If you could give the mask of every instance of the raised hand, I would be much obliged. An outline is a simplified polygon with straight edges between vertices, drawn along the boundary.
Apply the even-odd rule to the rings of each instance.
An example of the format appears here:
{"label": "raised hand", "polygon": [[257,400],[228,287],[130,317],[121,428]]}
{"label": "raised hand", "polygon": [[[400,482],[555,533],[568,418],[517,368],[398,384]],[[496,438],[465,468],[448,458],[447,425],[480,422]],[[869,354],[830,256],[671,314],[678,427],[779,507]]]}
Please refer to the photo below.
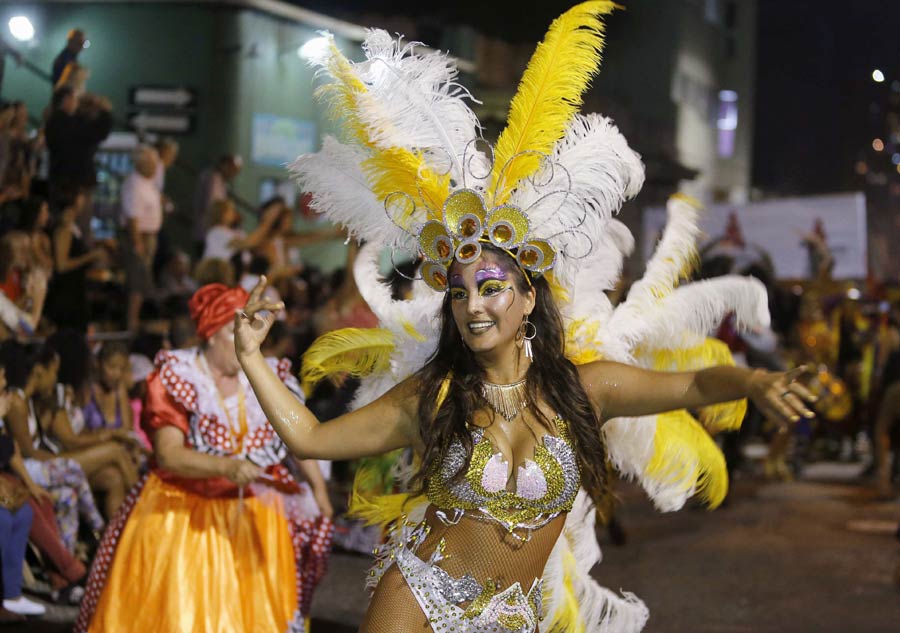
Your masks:
{"label": "raised hand", "polygon": [[807,403],[816,403],[817,398],[804,383],[804,379],[808,379],[812,375],[810,369],[805,365],[786,372],[761,372],[753,379],[749,396],[756,405],[768,418],[785,422],[797,422],[802,417],[811,418],[815,416],[814,412],[807,407]]}
{"label": "raised hand", "polygon": [[267,286],[266,276],[262,276],[251,292],[247,302],[243,309],[236,312],[234,333],[235,341],[235,349],[238,357],[250,355],[258,351],[262,343],[265,339],[275,319],[275,313],[284,308],[284,303],[268,301],[264,296],[264,292]]}

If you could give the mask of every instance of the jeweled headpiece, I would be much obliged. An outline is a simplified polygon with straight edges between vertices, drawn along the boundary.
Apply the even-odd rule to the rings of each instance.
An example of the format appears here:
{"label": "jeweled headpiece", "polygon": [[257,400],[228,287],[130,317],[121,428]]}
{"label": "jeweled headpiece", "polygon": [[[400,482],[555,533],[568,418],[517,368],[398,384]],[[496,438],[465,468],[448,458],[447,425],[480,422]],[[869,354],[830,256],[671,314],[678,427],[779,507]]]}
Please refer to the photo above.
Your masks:
{"label": "jeweled headpiece", "polygon": [[415,43],[404,43],[379,30],[371,30],[363,44],[366,60],[355,63],[343,56],[332,41],[313,62],[332,80],[317,90],[341,129],[340,139],[327,136],[319,153],[301,156],[291,167],[302,189],[312,194],[312,205],[330,220],[346,226],[358,238],[423,258],[420,277],[433,289],[446,290],[449,265],[475,261],[486,243],[506,250],[530,278],[547,272],[571,280],[580,261],[594,252],[601,226],[643,183],[643,165],[613,125],[600,115],[580,115],[581,95],[599,67],[603,28],[600,17],[615,8],[614,2],[597,1],[578,4],[554,21],[528,66],[510,108],[508,124],[492,148],[482,139],[479,122],[467,103],[473,98],[458,82],[454,61],[439,52],[419,53]]}

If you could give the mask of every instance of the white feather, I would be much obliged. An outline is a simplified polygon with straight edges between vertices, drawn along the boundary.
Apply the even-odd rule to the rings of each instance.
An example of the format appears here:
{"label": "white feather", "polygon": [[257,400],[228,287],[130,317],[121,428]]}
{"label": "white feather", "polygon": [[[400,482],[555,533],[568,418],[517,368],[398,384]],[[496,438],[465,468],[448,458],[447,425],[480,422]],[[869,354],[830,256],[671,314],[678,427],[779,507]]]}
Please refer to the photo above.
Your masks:
{"label": "white feather", "polygon": [[[564,602],[558,599],[565,593],[565,579],[568,574],[579,610],[579,618],[585,630],[594,633],[637,633],[643,629],[649,617],[649,612],[645,604],[632,593],[624,592],[619,595],[599,585],[588,573],[601,559],[601,552],[596,539],[594,506],[586,492],[580,489],[571,512],[567,516],[563,532],[551,553],[543,573],[545,588],[545,615],[543,622],[547,625],[553,622]],[[574,569],[566,564],[566,559],[575,561]]]}
{"label": "white feather", "polygon": [[561,255],[553,271],[561,281],[572,279],[581,266],[580,256],[597,251],[599,246],[592,242],[603,233],[603,223],[619,210],[625,200],[637,194],[644,182],[644,169],[639,155],[631,149],[611,120],[596,114],[575,116],[563,138],[558,141],[548,159],[534,177],[522,181],[510,200],[528,213],[533,237],[548,239]]}
{"label": "white feather", "polygon": [[[436,348],[439,331],[438,315],[443,296],[433,291],[414,293],[412,300],[396,301],[391,298],[389,288],[380,278],[378,267],[379,246],[371,242],[362,247],[354,265],[353,273],[362,296],[378,318],[380,326],[392,331],[396,347],[392,353],[389,372],[369,376],[362,379],[351,406],[356,409],[378,398],[394,386],[424,366]],[[411,334],[411,328],[418,336]]]}
{"label": "white feather", "polygon": [[367,60],[353,67],[368,89],[358,97],[359,117],[370,127],[372,143],[381,148],[398,147],[426,151],[426,158],[437,173],[449,173],[460,184],[463,174],[462,160],[469,144],[480,136],[480,127],[477,118],[465,101],[473,99],[468,91],[456,81],[458,73],[454,60],[439,52],[416,53],[417,42],[407,43],[393,39],[385,30],[369,30],[363,45]]}
{"label": "white feather", "polygon": [[741,332],[767,326],[770,324],[766,287],[754,278],[738,276],[725,276],[696,282],[678,288],[665,298],[656,300],[652,303],[644,303],[637,312],[627,302],[616,309],[605,331],[605,336],[625,341],[632,350],[639,346],[648,350],[657,349],[672,349],[697,345],[720,325],[723,319],[730,313],[734,313],[736,326]]}
{"label": "white feather", "polygon": [[[658,422],[656,415],[637,418],[618,418],[607,421],[603,427],[603,434],[609,460],[624,479],[637,481],[653,502],[656,508],[663,512],[678,511],[695,492],[694,481],[685,481],[669,475],[661,480],[646,476],[646,470],[655,450],[654,439]],[[689,461],[693,463],[697,461],[696,454],[684,453],[677,456],[666,454],[667,459],[674,461]],[[694,473],[695,469],[685,467],[682,472]]]}
{"label": "white feather", "polygon": [[391,221],[384,208],[373,192],[368,178],[361,168],[361,163],[365,158],[365,154],[357,148],[342,144],[330,136],[324,136],[322,150],[316,153],[301,155],[288,167],[301,190],[312,195],[312,206],[332,223],[346,227],[357,237],[385,245],[415,247],[412,236]]}

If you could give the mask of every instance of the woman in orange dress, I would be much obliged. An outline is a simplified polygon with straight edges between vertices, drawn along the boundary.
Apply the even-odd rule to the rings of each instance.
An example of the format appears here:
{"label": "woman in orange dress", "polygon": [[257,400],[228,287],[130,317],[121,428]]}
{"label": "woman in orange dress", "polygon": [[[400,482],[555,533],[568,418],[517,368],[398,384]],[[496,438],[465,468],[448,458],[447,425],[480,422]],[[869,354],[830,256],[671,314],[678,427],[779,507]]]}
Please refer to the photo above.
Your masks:
{"label": "woman in orange dress", "polygon": [[[212,283],[196,292],[189,305],[202,343],[199,347],[159,353],[154,373],[148,378],[142,425],[153,438],[155,463],[150,472],[133,490],[105,534],[93,566],[75,630],[79,632],[146,631],[187,632],[252,631],[307,631],[312,592],[324,573],[332,535],[331,512],[324,483],[316,461],[292,463],[284,445],[271,428],[236,359],[233,340],[233,313],[246,302],[246,291]],[[269,364],[301,402],[303,398],[288,361],[272,359]],[[298,483],[294,476],[298,469],[309,483]]]}

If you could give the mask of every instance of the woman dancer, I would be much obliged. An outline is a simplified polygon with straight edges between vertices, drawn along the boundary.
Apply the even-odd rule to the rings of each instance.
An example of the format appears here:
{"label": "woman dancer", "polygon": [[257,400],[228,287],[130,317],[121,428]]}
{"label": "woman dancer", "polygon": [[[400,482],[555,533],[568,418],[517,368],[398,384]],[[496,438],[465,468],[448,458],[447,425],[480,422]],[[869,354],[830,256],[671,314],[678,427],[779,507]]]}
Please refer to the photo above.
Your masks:
{"label": "woman dancer", "polygon": [[[279,305],[265,301],[261,282],[235,320],[237,357],[273,426],[291,451],[303,458],[354,459],[409,447],[416,455],[411,494],[355,503],[365,514],[395,527],[369,578],[374,591],[362,628],[366,632],[439,631],[498,632],[569,631],[638,631],[648,618],[646,608],[633,596],[619,597],[589,581],[586,573],[597,559],[590,506],[580,488],[596,499],[604,493],[607,457],[624,473],[638,476],[661,507],[674,508],[696,490],[717,504],[724,494],[721,457],[703,428],[685,409],[697,410],[708,428],[733,425],[743,407],[717,404],[749,396],[763,409],[791,420],[811,413],[802,401],[812,396],[792,375],[713,365],[727,362],[727,354],[702,336],[727,310],[735,310],[742,325],[766,321],[764,292],[756,282],[731,278],[673,289],[687,265],[696,228],[694,207],[682,198],[672,200],[670,227],[644,278],[615,312],[602,294],[618,274],[631,235],[608,216],[640,187],[643,166],[612,125],[600,116],[576,116],[581,92],[598,66],[603,14],[614,8],[612,2],[586,2],[559,17],[536,52],[510,109],[510,121],[490,156],[478,150],[477,122],[465,103],[451,61],[438,54],[419,54],[381,31],[372,31],[363,46],[367,59],[354,65],[331,45],[315,60],[335,81],[323,88],[352,145],[326,137],[320,153],[300,157],[292,168],[316,208],[372,245],[417,252],[424,260],[412,302],[392,302],[376,278],[375,248],[355,266],[360,289],[382,322],[380,331],[347,330],[324,337],[303,360],[306,376],[341,371],[377,377],[362,387],[356,410],[321,426],[267,365],[259,349]],[[618,357],[645,368],[613,362]]]}
{"label": "woman dancer", "polygon": [[[301,632],[307,625],[313,590],[324,573],[332,533],[331,510],[317,462],[304,462],[299,465],[309,484],[295,481],[286,449],[272,430],[237,363],[233,340],[233,312],[246,302],[247,292],[212,283],[199,289],[188,303],[202,343],[199,347],[159,353],[155,371],[148,379],[142,423],[153,439],[156,463],[132,492],[106,531],[90,576],[75,631],[163,631],[184,633],[230,631]],[[272,359],[268,364],[300,402],[300,391],[287,360]]]}

